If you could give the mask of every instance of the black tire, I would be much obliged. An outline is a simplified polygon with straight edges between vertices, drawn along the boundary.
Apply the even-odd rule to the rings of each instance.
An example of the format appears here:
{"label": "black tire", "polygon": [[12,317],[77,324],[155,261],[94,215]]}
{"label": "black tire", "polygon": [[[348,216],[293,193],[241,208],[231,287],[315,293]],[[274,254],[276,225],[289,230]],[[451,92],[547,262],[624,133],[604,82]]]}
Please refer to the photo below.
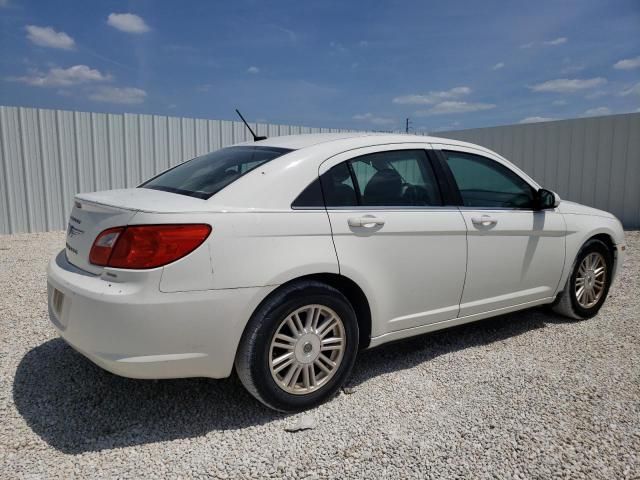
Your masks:
{"label": "black tire", "polygon": [[[286,286],[275,292],[254,312],[243,334],[235,360],[236,371],[245,388],[257,399],[267,406],[278,411],[289,412],[301,411],[322,403],[333,396],[349,376],[357,355],[359,340],[359,334],[356,316],[350,303],[342,293],[334,288],[317,281],[300,281]],[[322,386],[307,394],[296,394],[288,393],[277,384],[271,372],[269,358],[271,341],[282,321],[298,308],[313,304],[323,305],[333,310],[342,319],[346,340],[346,344],[341,361],[332,377]]]}
{"label": "black tire", "polygon": [[[611,251],[605,243],[597,239],[590,239],[582,248],[578,254],[574,263],[572,271],[563,289],[559,294],[551,308],[555,312],[566,317],[578,320],[582,320],[591,318],[597,314],[602,306],[607,297],[611,281],[611,277],[613,266],[613,255]],[[594,252],[600,253],[604,258],[606,266],[604,289],[603,294],[596,304],[589,308],[585,308],[579,304],[575,291],[576,278],[581,264],[585,257]]]}

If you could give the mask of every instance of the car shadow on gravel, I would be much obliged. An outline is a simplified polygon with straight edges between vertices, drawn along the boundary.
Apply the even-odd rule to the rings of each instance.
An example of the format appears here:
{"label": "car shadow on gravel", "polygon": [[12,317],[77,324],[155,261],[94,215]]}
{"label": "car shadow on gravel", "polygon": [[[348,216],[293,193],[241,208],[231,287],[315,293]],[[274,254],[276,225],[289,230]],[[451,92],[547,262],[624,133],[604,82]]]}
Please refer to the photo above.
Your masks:
{"label": "car shadow on gravel", "polygon": [[[263,407],[246,392],[235,375],[226,380],[188,379],[155,381],[127,379],[104,371],[77,353],[61,339],[53,339],[27,352],[18,366],[13,385],[13,396],[16,407],[31,429],[50,445],[60,451],[72,454],[201,436],[215,430],[232,430],[267,423],[287,416]],[[441,355],[510,338],[544,326],[548,323],[566,322],[563,318],[535,309],[507,315],[383,346],[360,354],[348,385],[355,386],[384,373],[413,367]]]}

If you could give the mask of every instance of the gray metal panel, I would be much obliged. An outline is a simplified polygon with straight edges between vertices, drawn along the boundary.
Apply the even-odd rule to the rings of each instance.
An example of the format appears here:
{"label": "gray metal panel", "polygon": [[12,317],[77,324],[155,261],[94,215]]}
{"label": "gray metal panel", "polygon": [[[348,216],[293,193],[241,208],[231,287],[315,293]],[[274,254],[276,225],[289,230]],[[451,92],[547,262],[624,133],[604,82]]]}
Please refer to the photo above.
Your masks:
{"label": "gray metal panel", "polygon": [[25,192],[25,172],[22,149],[22,140],[18,108],[12,107],[2,107],[0,118],[1,122],[3,155],[3,173],[6,177],[6,200],[10,211],[8,221],[10,228],[10,232],[19,232],[30,231],[29,218],[28,197]]}
{"label": "gray metal panel", "polygon": [[153,131],[154,147],[153,170],[152,175],[167,169],[169,168],[169,149],[168,122],[167,117],[161,116],[153,116]]}
{"label": "gray metal panel", "polygon": [[44,191],[47,225],[47,230],[56,230],[64,228],[64,223],[60,220],[65,217],[66,212],[65,205],[61,195],[62,190],[59,153],[56,122],[56,112],[52,110],[39,110],[40,130],[40,137],[42,158],[44,179]]}
{"label": "gray metal panel", "polygon": [[167,135],[169,167],[172,167],[182,162],[182,134],[180,118],[172,117],[167,118],[168,126],[168,131]]}
{"label": "gray metal panel", "polygon": [[140,178],[137,183],[141,183],[146,179],[154,175],[156,169],[154,168],[155,154],[154,150],[155,144],[153,136],[153,120],[151,115],[139,115],[139,144],[140,154],[138,159],[139,163]]}
{"label": "gray metal panel", "polygon": [[438,132],[437,136],[468,141],[491,148],[507,158],[527,172],[541,184],[558,192],[563,198],[610,211],[620,218],[626,228],[640,228],[640,114],[634,113],[601,117],[577,119],[446,132]]}
{"label": "gray metal panel", "polygon": [[624,225],[632,227],[640,227],[640,115],[636,115],[629,120],[626,154],[626,166],[624,174],[624,197],[621,217]]}

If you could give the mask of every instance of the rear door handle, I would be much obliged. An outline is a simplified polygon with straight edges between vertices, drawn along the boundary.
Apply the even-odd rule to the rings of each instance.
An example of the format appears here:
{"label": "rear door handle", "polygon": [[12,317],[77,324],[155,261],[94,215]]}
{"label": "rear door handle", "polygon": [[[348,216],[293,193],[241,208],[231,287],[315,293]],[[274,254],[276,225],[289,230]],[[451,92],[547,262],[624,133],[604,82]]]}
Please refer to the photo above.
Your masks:
{"label": "rear door handle", "polygon": [[471,221],[474,225],[481,226],[486,226],[493,225],[497,224],[497,219],[494,218],[488,215],[483,215],[480,217],[472,217]]}
{"label": "rear door handle", "polygon": [[371,215],[365,215],[361,217],[352,217],[348,219],[348,225],[352,227],[361,227],[372,228],[378,226],[383,226],[385,223],[385,221],[381,219]]}

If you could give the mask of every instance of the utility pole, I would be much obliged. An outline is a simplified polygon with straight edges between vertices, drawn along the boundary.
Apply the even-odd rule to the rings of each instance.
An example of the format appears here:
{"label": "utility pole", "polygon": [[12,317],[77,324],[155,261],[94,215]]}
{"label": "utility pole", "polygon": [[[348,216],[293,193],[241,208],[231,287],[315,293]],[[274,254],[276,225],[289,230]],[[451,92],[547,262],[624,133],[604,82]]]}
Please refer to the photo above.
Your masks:
{"label": "utility pole", "polygon": [[405,133],[409,134],[410,119],[408,118],[406,118],[405,127]]}

